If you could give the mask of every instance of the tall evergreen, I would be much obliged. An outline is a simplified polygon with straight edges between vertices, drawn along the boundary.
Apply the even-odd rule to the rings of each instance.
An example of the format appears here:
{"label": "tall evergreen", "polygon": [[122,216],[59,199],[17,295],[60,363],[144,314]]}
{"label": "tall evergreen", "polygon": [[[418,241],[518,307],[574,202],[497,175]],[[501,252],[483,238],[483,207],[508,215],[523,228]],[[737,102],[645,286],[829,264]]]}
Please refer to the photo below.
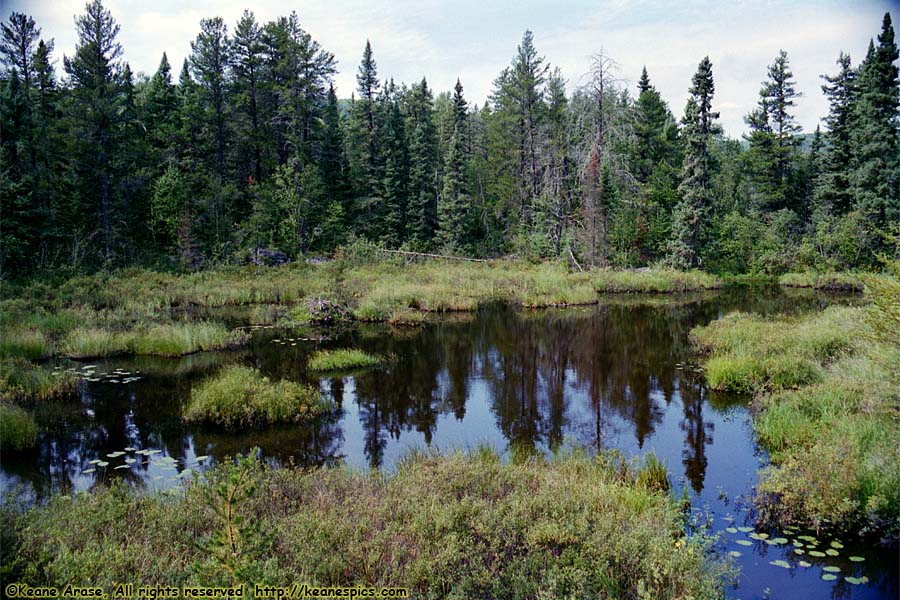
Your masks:
{"label": "tall evergreen", "polygon": [[405,97],[407,121],[406,126],[409,154],[409,235],[412,242],[418,247],[427,248],[431,245],[437,225],[437,205],[438,193],[436,182],[438,155],[438,146],[434,119],[433,96],[424,77],[421,82],[413,85]]}
{"label": "tall evergreen", "polygon": [[799,141],[795,134],[801,130],[791,112],[795,99],[801,95],[796,90],[786,51],[782,50],[768,69],[768,80],[762,83],[758,108],[745,119],[750,128],[748,161],[757,186],[757,205],[770,210],[790,208],[798,212],[804,209],[800,204],[802,196],[797,193],[795,173]]}
{"label": "tall evergreen", "polygon": [[[900,109],[900,87],[897,68],[898,50],[890,15],[886,12],[876,46],[870,42],[869,52],[860,67],[857,82],[858,94],[854,105],[852,138],[853,168],[850,177],[851,191],[856,208],[864,213],[876,227],[883,228],[889,223],[900,223]],[[882,243],[873,232],[872,249],[882,248]]]}
{"label": "tall evergreen", "polygon": [[84,206],[69,206],[70,214],[85,227],[92,228],[92,223],[83,221],[78,215],[95,214],[98,220],[103,259],[109,262],[113,257],[113,243],[116,206],[114,161],[121,138],[121,129],[124,100],[121,84],[122,65],[120,61],[122,48],[117,39],[120,28],[100,0],[92,0],[86,5],[84,14],[76,18],[78,40],[74,55],[64,57],[64,67],[70,79],[72,101],[69,116],[79,134],[74,139],[76,144],[75,159],[80,199]]}
{"label": "tall evergreen", "polygon": [[235,93],[233,101],[242,121],[238,127],[238,135],[249,148],[249,159],[239,158],[241,165],[259,182],[262,178],[262,147],[265,142],[262,127],[260,111],[260,88],[263,83],[264,46],[260,27],[251,11],[245,10],[237,24],[231,46],[231,64],[233,84]]}
{"label": "tall evergreen", "polygon": [[230,57],[230,49],[227,34],[227,27],[221,18],[201,19],[201,31],[191,45],[190,63],[193,75],[199,85],[200,96],[204,111],[203,118],[212,139],[212,154],[215,159],[214,165],[219,178],[225,177],[226,142],[226,101],[228,69]]}
{"label": "tall evergreen", "polygon": [[712,99],[715,91],[711,61],[705,56],[693,78],[683,120],[683,134],[686,144],[682,181],[678,188],[681,198],[673,214],[672,234],[668,245],[668,260],[671,265],[682,269],[701,267],[700,244],[711,201],[711,176],[710,153],[711,138],[722,131],[716,121],[720,113],[712,111]]}
{"label": "tall evergreen", "polygon": [[829,113],[824,119],[827,129],[825,137],[827,146],[820,170],[815,180],[814,194],[816,202],[835,214],[842,215],[852,209],[852,197],[850,189],[849,177],[853,155],[851,140],[853,127],[852,118],[856,74],[851,65],[850,55],[841,52],[837,61],[839,68],[838,73],[833,76],[822,75],[827,84],[822,85],[822,90],[829,102]]}

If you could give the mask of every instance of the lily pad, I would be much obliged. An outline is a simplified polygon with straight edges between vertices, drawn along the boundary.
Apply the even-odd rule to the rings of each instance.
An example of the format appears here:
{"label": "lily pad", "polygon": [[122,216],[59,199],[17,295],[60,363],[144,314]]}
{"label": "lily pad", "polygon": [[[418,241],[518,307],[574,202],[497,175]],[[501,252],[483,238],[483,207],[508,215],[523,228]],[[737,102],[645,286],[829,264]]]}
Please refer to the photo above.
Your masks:
{"label": "lily pad", "polygon": [[781,560],[774,560],[776,561],[771,561],[770,564],[776,566],[788,569],[790,569],[790,565],[787,561]]}
{"label": "lily pad", "polygon": [[743,546],[752,546],[752,542],[751,542],[747,540],[736,540],[736,543]]}
{"label": "lily pad", "polygon": [[816,557],[823,557],[827,556],[823,552],[815,550],[811,550],[810,552],[809,550],[809,555]]}
{"label": "lily pad", "polygon": [[113,468],[116,469],[128,469],[129,467],[129,465],[125,464],[123,465],[119,465]]}
{"label": "lily pad", "polygon": [[860,556],[849,556],[848,559],[852,562],[861,562],[865,561],[865,558]]}
{"label": "lily pad", "polygon": [[832,548],[839,549],[843,549],[844,545],[839,541],[835,540],[832,540],[830,544]]}
{"label": "lily pad", "polygon": [[101,467],[105,467],[109,465],[109,462],[105,461],[100,461],[96,463],[96,464]]}
{"label": "lily pad", "polygon": [[792,543],[795,547],[800,548],[804,547],[803,546],[803,543],[797,540],[793,540]]}
{"label": "lily pad", "polygon": [[825,553],[830,556],[838,556],[839,554],[840,553],[836,550],[830,548],[826,550],[825,549]]}
{"label": "lily pad", "polygon": [[846,581],[851,584],[855,585],[859,585],[863,582],[860,579],[852,576],[847,576],[849,577],[845,577],[845,581]]}
{"label": "lily pad", "polygon": [[799,566],[807,568],[812,566],[811,563],[810,563],[806,561],[800,560],[798,563]]}
{"label": "lily pad", "polygon": [[738,551],[730,551],[728,554],[730,557],[737,558],[743,555],[742,554],[742,553]]}
{"label": "lily pad", "polygon": [[814,537],[807,535],[801,535],[803,536],[798,536],[798,539],[804,540],[809,542],[813,542],[818,541]]}
{"label": "lily pad", "polygon": [[772,543],[780,545],[785,544],[789,541],[786,538],[782,537],[779,537],[772,539]]}
{"label": "lily pad", "polygon": [[94,468],[91,468],[83,470],[83,474],[90,474],[95,472],[97,470]]}
{"label": "lily pad", "polygon": [[832,581],[837,579],[837,576],[833,574],[827,573],[826,573],[821,576],[821,580],[828,581]]}
{"label": "lily pad", "polygon": [[752,532],[754,528],[750,527],[738,527],[738,530],[741,532],[745,533]]}
{"label": "lily pad", "polygon": [[840,572],[841,568],[834,566],[825,566],[827,567],[823,567],[823,571],[835,573]]}
{"label": "lily pad", "polygon": [[210,457],[207,455],[204,455],[196,457],[196,459],[198,462],[203,461],[208,459]]}
{"label": "lily pad", "polygon": [[729,527],[725,529],[725,531],[731,534],[735,534],[739,532],[738,531],[736,528],[732,527]]}
{"label": "lily pad", "polygon": [[132,464],[136,462],[136,459],[130,458],[126,458],[125,461],[126,464]]}
{"label": "lily pad", "polygon": [[89,461],[88,460],[89,464],[93,464],[95,465],[103,461],[100,460],[102,459],[93,459]]}
{"label": "lily pad", "polygon": [[133,447],[127,447],[123,449],[127,452],[133,452],[137,449]]}
{"label": "lily pad", "polygon": [[795,554],[801,555],[805,553],[804,549],[796,548],[794,550]]}

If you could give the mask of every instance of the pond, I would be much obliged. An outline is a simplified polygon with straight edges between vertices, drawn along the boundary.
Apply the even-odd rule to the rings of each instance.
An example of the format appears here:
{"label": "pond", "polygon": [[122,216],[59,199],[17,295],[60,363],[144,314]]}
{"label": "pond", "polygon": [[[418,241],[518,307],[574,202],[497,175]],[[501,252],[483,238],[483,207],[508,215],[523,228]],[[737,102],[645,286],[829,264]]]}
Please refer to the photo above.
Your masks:
{"label": "pond", "polygon": [[[826,538],[813,540],[815,533],[756,530],[752,502],[757,471],[767,458],[756,445],[746,398],[716,394],[705,388],[687,337],[690,329],[734,310],[772,313],[817,310],[833,302],[859,302],[857,297],[775,289],[730,288],[719,292],[661,297],[641,296],[606,296],[598,306],[523,312],[496,305],[471,314],[450,314],[413,329],[361,323],[339,329],[286,330],[254,327],[252,344],[241,352],[197,354],[179,359],[133,358],[58,363],[58,368],[81,372],[80,401],[47,405],[36,414],[43,430],[36,452],[3,455],[0,465],[2,491],[16,490],[36,502],[54,490],[83,489],[112,478],[123,478],[150,489],[177,486],[190,471],[202,470],[230,455],[258,446],[270,464],[326,465],[343,461],[359,468],[391,469],[406,452],[426,448],[449,450],[487,444],[505,453],[517,445],[549,452],[566,445],[619,450],[629,457],[654,452],[667,467],[676,494],[688,493],[695,519],[721,534],[720,551],[731,554],[742,569],[736,586],[727,592],[733,598],[898,598],[898,552]],[[314,382],[339,408],[314,425],[232,433],[182,424],[180,410],[192,386],[225,364],[249,363],[271,377]],[[313,350],[351,346],[392,357],[387,367],[319,378],[305,372],[304,364]],[[235,326],[247,324],[240,311],[217,311],[207,315]]]}

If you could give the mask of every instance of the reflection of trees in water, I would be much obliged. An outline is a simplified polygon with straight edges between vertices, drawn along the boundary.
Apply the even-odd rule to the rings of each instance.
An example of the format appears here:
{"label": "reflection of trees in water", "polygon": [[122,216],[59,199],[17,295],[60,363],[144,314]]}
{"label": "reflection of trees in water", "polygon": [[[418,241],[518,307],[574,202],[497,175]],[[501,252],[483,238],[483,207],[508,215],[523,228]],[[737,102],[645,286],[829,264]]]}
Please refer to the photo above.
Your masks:
{"label": "reflection of trees in water", "polygon": [[683,463],[685,467],[685,474],[692,487],[698,494],[703,490],[706,471],[708,463],[706,455],[706,445],[711,444],[714,424],[705,422],[703,417],[704,397],[704,387],[698,382],[693,382],[687,376],[680,379],[679,389],[683,406],[684,417],[680,424],[681,430],[685,432],[684,448],[682,452]]}

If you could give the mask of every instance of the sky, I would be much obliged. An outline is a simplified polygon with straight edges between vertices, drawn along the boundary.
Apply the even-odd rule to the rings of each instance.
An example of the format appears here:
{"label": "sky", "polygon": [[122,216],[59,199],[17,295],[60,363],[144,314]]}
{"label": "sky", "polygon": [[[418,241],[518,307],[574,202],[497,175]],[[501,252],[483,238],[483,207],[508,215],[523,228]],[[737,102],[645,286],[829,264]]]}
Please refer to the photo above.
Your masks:
{"label": "sky", "polygon": [[[896,32],[900,30],[900,0],[753,0],[733,1],[603,0],[549,1],[511,0],[297,0],[290,2],[267,0],[103,0],[121,27],[119,39],[133,71],[153,74],[165,50],[176,76],[204,17],[221,16],[232,29],[245,8],[252,8],[259,21],[268,21],[295,9],[304,28],[326,49],[336,56],[339,72],[335,79],[339,97],[349,97],[356,87],[355,74],[367,38],[371,42],[380,77],[408,83],[426,77],[433,91],[450,90],[458,77],[471,104],[484,105],[499,72],[510,63],[525,29],[533,30],[536,48],[551,66],[560,67],[571,91],[580,86],[594,56],[601,50],[619,64],[618,76],[633,94],[643,66],[677,117],[683,113],[691,77],[705,54],[712,60],[716,91],[713,104],[727,135],[738,137],[747,130],[743,117],[755,107],[766,69],[781,49],[787,51],[801,97],[796,102],[795,114],[804,131],[813,131],[828,108],[821,91],[821,74],[836,72],[835,62],[841,50],[850,54],[855,65],[863,58],[870,39],[878,35],[884,13],[890,11]],[[13,10],[30,14],[42,29],[42,37],[55,37],[58,75],[62,75],[62,56],[73,54],[76,42],[74,17],[83,11],[85,0],[0,0],[4,20]]]}

